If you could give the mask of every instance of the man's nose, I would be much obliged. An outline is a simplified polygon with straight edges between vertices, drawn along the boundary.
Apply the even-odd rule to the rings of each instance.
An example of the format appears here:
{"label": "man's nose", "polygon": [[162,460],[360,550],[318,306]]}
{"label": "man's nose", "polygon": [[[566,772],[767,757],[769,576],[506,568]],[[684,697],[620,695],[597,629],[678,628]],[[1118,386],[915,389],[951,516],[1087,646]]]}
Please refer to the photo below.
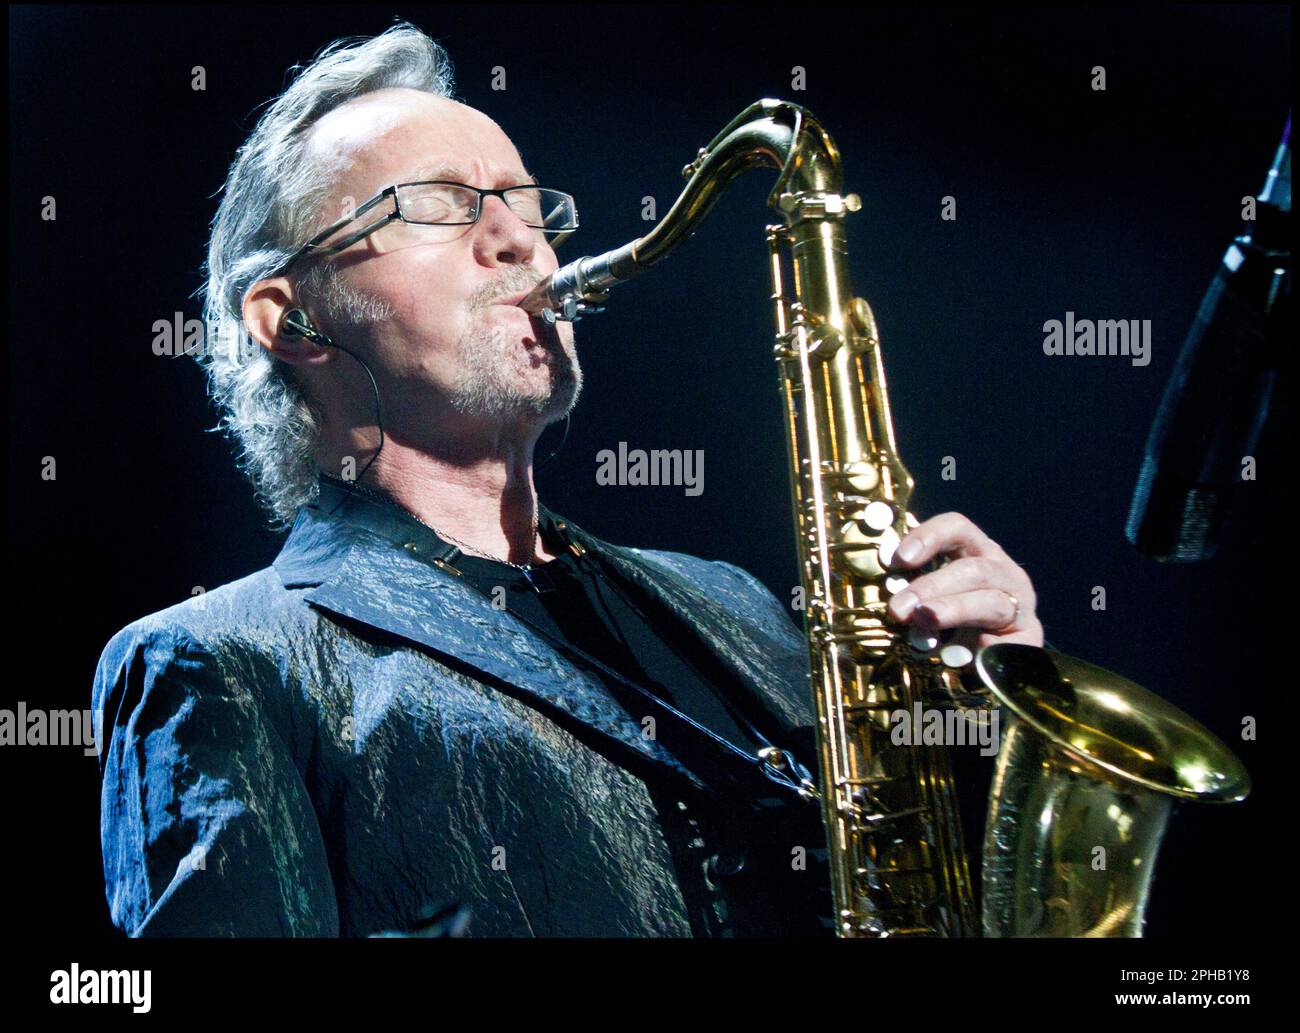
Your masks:
{"label": "man's nose", "polygon": [[479,221],[476,248],[480,260],[489,263],[522,263],[530,260],[537,246],[537,231],[532,228],[499,197],[486,197]]}

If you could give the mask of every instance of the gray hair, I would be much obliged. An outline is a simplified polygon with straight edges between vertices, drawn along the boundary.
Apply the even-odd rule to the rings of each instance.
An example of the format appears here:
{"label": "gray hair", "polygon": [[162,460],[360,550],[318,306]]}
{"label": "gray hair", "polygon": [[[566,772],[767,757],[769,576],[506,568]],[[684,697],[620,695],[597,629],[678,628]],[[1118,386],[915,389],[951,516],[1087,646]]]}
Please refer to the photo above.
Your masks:
{"label": "gray hair", "polygon": [[[400,22],[376,37],[336,40],[320,53],[271,104],[239,150],[226,178],[222,199],[211,226],[203,292],[205,324],[218,342],[238,342],[238,346],[204,348],[198,358],[208,377],[208,391],[221,417],[215,429],[227,432],[237,449],[237,463],[250,480],[276,531],[290,526],[299,507],[313,501],[318,493],[316,454],[322,420],[289,367],[255,344],[250,348],[242,319],[243,296],[255,282],[274,275],[308,238],[329,185],[331,170],[306,160],[307,130],[329,111],[364,94],[385,88],[404,87],[455,99],[450,58],[439,44],[409,23]],[[330,308],[347,308],[351,300],[329,263],[314,263],[297,285],[303,295],[320,294]]]}

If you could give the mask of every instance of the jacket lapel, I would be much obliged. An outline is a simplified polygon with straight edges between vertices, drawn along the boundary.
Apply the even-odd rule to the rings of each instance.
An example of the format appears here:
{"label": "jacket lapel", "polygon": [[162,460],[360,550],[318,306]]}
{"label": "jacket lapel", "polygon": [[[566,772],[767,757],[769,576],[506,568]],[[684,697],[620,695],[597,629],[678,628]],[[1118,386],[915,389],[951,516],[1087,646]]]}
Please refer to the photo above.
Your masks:
{"label": "jacket lapel", "polygon": [[[552,707],[699,786],[701,781],[655,741],[644,736],[640,725],[614,702],[593,675],[574,666],[507,612],[498,611],[475,589],[433,565],[434,537],[412,533],[400,544],[366,526],[328,517],[325,507],[303,507],[273,567],[286,587],[307,587],[306,600],[314,606],[402,638],[437,653],[454,666],[472,667],[477,675],[515,688],[544,708]],[[356,498],[348,502],[345,510],[374,505]],[[366,512],[367,524],[388,530],[374,521],[381,514]]]}
{"label": "jacket lapel", "polygon": [[[273,565],[286,587],[307,587],[306,600],[316,607],[403,638],[516,689],[540,703],[556,709],[700,786],[699,780],[655,740],[644,737],[642,726],[615,702],[595,675],[567,660],[544,639],[507,612],[497,610],[476,589],[432,562],[444,547],[432,532],[399,509],[357,496],[345,499],[325,481],[320,502],[300,510],[290,535]],[[767,634],[750,622],[737,621],[722,604],[665,561],[655,562],[638,551],[609,545],[556,516],[570,538],[607,559],[615,568],[677,615],[785,731],[809,719],[799,705],[799,695],[767,688],[807,674],[802,638]],[[338,519],[329,514],[339,500]]]}

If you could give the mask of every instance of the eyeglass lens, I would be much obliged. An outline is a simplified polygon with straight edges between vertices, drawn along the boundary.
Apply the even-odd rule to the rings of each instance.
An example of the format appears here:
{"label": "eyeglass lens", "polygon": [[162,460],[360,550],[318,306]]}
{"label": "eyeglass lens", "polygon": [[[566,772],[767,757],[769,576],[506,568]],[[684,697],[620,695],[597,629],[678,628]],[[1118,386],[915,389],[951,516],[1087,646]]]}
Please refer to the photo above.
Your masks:
{"label": "eyeglass lens", "polygon": [[[421,183],[398,186],[398,198],[403,216],[407,221],[431,224],[463,224],[475,221],[481,195],[468,188],[452,184]],[[508,190],[504,198],[512,210],[529,226],[552,231],[572,229],[576,224],[571,198],[561,192],[538,187],[522,187]]]}

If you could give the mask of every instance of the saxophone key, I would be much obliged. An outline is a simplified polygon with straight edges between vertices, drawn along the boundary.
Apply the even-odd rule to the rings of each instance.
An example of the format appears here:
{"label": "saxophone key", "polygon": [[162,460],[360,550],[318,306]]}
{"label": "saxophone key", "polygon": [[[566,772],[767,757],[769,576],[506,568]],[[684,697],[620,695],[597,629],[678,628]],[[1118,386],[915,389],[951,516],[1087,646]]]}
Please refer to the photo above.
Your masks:
{"label": "saxophone key", "polygon": [[940,651],[940,658],[945,666],[955,669],[964,667],[973,661],[974,655],[970,649],[961,643],[951,642],[942,647]]}
{"label": "saxophone key", "polygon": [[878,533],[893,526],[895,519],[894,508],[884,501],[874,501],[867,505],[862,513],[861,521],[868,528]]}
{"label": "saxophone key", "polygon": [[918,652],[928,654],[939,648],[940,638],[937,634],[920,629],[914,628],[909,631],[909,645]]}

